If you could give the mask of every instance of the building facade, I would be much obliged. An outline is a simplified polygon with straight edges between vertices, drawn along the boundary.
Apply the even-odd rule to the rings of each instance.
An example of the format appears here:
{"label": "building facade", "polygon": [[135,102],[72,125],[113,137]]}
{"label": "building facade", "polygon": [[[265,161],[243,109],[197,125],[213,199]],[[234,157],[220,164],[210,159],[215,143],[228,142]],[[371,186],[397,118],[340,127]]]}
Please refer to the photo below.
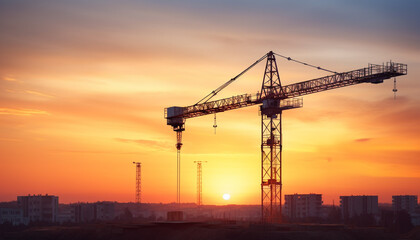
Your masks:
{"label": "building facade", "polygon": [[27,225],[28,223],[28,218],[24,218],[23,216],[23,212],[21,209],[17,208],[0,208],[0,224],[9,223],[13,225],[13,226],[22,225]]}
{"label": "building facade", "polygon": [[81,223],[85,223],[99,221],[109,221],[114,220],[115,216],[115,204],[112,202],[98,202],[94,203],[81,203],[73,204],[72,206],[74,210],[75,222]]}
{"label": "building facade", "polygon": [[99,202],[97,203],[96,204],[96,219],[99,221],[110,221],[114,219],[115,217],[115,206],[113,202]]}
{"label": "building facade", "polygon": [[378,204],[378,196],[369,196],[364,195],[360,196],[340,196],[340,206],[341,210],[342,218],[347,219],[357,216],[365,215],[369,214],[376,215],[379,213]]}
{"label": "building facade", "polygon": [[418,197],[415,195],[394,195],[396,196],[392,196],[392,206],[394,211],[396,212],[404,210],[411,214],[415,213],[418,206]]}
{"label": "building facade", "polygon": [[58,205],[58,197],[51,195],[30,195],[26,196],[18,196],[17,199],[18,205],[22,212],[24,218],[28,218],[30,222],[46,222],[51,223],[57,221]]}
{"label": "building facade", "polygon": [[321,217],[322,205],[322,194],[294,194],[292,195],[285,195],[285,205],[284,203],[285,209],[284,214],[291,219],[315,218]]}
{"label": "building facade", "polygon": [[96,220],[96,207],[94,204],[84,203],[77,203],[79,204],[74,204],[73,206],[75,213],[75,222],[80,223],[85,223],[92,222]]}

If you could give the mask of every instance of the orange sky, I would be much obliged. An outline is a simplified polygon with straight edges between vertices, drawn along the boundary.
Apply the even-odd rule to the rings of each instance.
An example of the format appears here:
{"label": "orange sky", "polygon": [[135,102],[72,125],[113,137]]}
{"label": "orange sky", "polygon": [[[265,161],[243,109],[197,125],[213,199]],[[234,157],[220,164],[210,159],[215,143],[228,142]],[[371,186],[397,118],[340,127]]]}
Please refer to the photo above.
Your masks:
{"label": "orange sky", "polygon": [[[270,50],[337,71],[347,71],[390,60],[408,64],[408,75],[398,78],[397,100],[393,100],[392,81],[377,85],[366,84],[305,96],[303,108],[284,112],[283,188],[285,193],[322,193],[325,203],[338,203],[339,195],[360,194],[378,194],[380,202],[390,202],[393,194],[420,194],[420,85],[418,79],[420,72],[420,20],[415,10],[419,3],[410,0],[395,7],[389,0],[380,6],[352,3],[334,3],[330,1],[299,3],[285,1],[281,4],[269,1],[260,5],[246,1],[239,6],[221,2],[212,4],[183,1],[179,4],[128,1],[118,4],[99,1],[63,3],[3,1],[0,5],[0,186],[0,201],[14,201],[17,195],[48,193],[58,195],[61,202],[112,200],[125,202],[134,200],[135,168],[133,161],[142,161],[142,202],[174,202],[176,195],[176,161],[175,134],[163,118],[163,108],[175,105],[184,106],[193,104],[211,91],[237,74]],[[182,201],[194,202],[196,198],[196,160],[208,161],[203,168],[203,200],[205,204],[260,204],[260,119],[257,106],[219,114],[217,134],[213,133],[213,115],[187,120],[182,153]],[[264,62],[226,89],[218,97],[257,92],[261,86]],[[312,79],[327,74],[277,59],[283,84]],[[229,203],[221,198],[224,193],[232,194]]]}

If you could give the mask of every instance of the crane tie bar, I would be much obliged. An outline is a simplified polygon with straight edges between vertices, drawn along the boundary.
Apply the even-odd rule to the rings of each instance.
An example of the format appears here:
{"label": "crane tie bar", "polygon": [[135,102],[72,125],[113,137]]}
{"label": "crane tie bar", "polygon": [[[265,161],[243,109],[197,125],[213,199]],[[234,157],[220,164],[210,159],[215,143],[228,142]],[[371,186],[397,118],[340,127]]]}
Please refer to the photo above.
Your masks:
{"label": "crane tie bar", "polygon": [[286,59],[289,61],[293,61],[297,63],[303,64],[303,65],[315,68],[319,70],[321,70],[336,74],[338,73],[338,72],[326,69],[319,66],[312,65],[307,63],[296,60],[291,58],[292,57],[288,57],[275,53],[273,54]]}
{"label": "crane tie bar", "polygon": [[321,70],[336,74],[338,73],[318,66],[313,65],[293,59],[273,52],[271,52],[266,54],[259,59],[254,63],[240,73],[236,76],[220,86],[207,95],[195,104],[196,105],[208,102],[208,101],[229,85],[234,81],[240,77],[249,70],[266,58],[270,53],[286,59],[289,61],[293,61],[297,63],[303,64],[303,65],[315,68],[319,70]]}

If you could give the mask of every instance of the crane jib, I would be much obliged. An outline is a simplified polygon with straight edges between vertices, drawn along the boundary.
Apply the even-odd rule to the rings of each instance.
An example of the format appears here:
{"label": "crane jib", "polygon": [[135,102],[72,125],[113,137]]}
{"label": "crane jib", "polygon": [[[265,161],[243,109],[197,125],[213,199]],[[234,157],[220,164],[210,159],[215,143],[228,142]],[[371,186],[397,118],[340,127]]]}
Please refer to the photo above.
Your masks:
{"label": "crane jib", "polygon": [[181,118],[185,119],[241,108],[258,104],[261,104],[264,99],[269,98],[285,100],[291,98],[343,87],[363,83],[380,83],[386,79],[407,74],[407,64],[388,62],[387,64],[379,65],[371,64],[366,68],[331,75],[315,79],[292,84],[281,87],[282,91],[279,89],[273,89],[274,94],[268,97],[260,98],[259,93],[253,94],[244,94],[222,99],[211,101],[205,103],[193,105],[185,107],[171,107],[165,109],[165,119],[177,118]]}

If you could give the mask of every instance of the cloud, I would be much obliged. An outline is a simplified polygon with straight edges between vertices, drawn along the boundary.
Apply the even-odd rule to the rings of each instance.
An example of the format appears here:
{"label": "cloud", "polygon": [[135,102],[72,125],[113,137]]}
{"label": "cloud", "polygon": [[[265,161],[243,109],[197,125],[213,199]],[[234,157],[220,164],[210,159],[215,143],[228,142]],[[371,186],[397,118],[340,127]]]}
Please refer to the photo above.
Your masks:
{"label": "cloud", "polygon": [[0,115],[9,115],[24,116],[28,116],[42,114],[50,114],[47,112],[42,110],[32,109],[22,109],[4,108],[0,108]]}
{"label": "cloud", "polygon": [[365,142],[370,141],[373,139],[371,138],[360,138],[358,139],[353,140],[356,142]]}
{"label": "cloud", "polygon": [[54,98],[54,96],[43,93],[37,91],[29,90],[25,90],[24,92],[29,94],[45,97],[50,98]]}
{"label": "cloud", "polygon": [[143,152],[138,152],[132,151],[128,152],[120,151],[99,151],[91,150],[93,151],[85,150],[69,150],[61,149],[57,149],[54,151],[61,152],[73,153],[80,154],[116,154],[140,154]]}
{"label": "cloud", "polygon": [[115,140],[120,142],[127,143],[135,143],[140,145],[144,147],[155,149],[169,149],[170,147],[168,142],[164,142],[152,140],[138,139],[129,139],[119,138],[115,138]]}
{"label": "cloud", "polygon": [[11,142],[20,142],[21,140],[20,139],[8,138],[0,138],[0,141]]}
{"label": "cloud", "polygon": [[2,80],[12,82],[16,82],[17,80],[15,77],[11,76],[6,76],[2,77]]}
{"label": "cloud", "polygon": [[[137,62],[154,60],[161,62],[163,54],[165,62],[171,58],[177,62],[188,57],[204,61],[200,56],[207,55],[219,56],[221,51],[236,51],[233,56],[227,52],[226,56],[242,58],[242,49],[253,51],[275,46],[285,49],[300,49],[306,55],[312,55],[318,51],[324,51],[334,46],[340,48],[358,42],[367,47],[386,44],[386,50],[402,47],[419,50],[417,43],[420,35],[417,24],[419,19],[415,2],[406,0],[407,4],[393,3],[367,4],[339,3],[332,2],[322,4],[309,1],[297,3],[291,1],[271,2],[265,4],[241,3],[241,7],[223,2],[209,4],[204,2],[193,2],[184,4],[131,2],[127,4],[105,4],[101,1],[80,2],[76,4],[70,4],[45,1],[36,1],[38,3],[21,5],[10,3],[0,7],[0,27],[5,30],[1,33],[0,47],[7,56],[1,62],[8,65],[28,65],[45,68],[45,61],[71,57],[78,58],[78,62],[87,62],[85,68],[100,64],[106,61],[130,59]],[[389,35],[389,31],[403,31],[407,34]],[[58,66],[48,67],[47,71],[57,71]],[[398,14],[396,18],[389,17],[389,13]],[[410,35],[413,39],[400,39]],[[67,69],[71,64],[63,64]],[[59,61],[54,61],[54,65],[58,65]],[[356,18],[354,12],[359,13]]]}

